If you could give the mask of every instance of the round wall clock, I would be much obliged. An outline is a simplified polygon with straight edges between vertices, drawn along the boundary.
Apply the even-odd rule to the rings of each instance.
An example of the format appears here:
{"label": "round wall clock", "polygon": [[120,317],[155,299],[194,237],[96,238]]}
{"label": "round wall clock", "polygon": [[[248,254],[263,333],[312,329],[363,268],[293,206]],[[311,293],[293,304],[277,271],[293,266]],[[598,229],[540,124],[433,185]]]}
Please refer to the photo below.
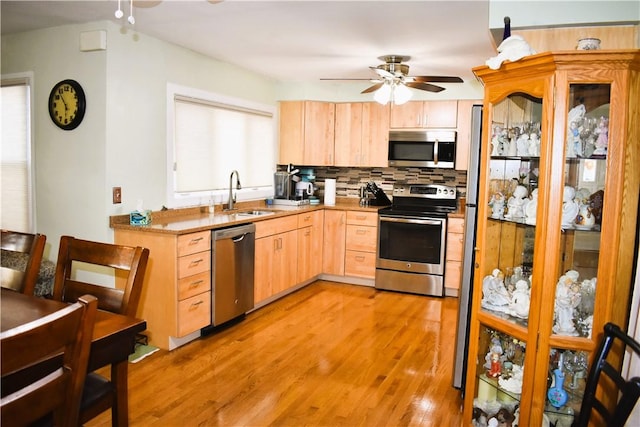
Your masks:
{"label": "round wall clock", "polygon": [[48,107],[49,113],[52,120],[58,127],[64,130],[72,130],[78,127],[84,118],[86,106],[86,101],[85,94],[80,84],[76,80],[67,79],[55,84],[51,91],[49,98]]}

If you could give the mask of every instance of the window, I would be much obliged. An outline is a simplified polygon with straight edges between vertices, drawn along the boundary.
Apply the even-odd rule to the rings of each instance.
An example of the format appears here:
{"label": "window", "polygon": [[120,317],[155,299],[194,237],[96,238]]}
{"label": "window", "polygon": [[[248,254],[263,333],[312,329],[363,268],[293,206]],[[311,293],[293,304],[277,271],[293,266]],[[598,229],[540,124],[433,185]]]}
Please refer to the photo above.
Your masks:
{"label": "window", "polygon": [[237,190],[237,200],[261,199],[273,195],[273,173],[275,169],[275,142],[274,107],[262,105],[170,84],[168,88],[168,201],[168,207],[174,207],[209,204],[212,200],[217,203],[227,202],[231,172],[237,169],[242,186],[242,190]]}
{"label": "window", "polygon": [[1,220],[1,228],[27,232],[35,232],[34,215],[32,166],[31,151],[31,140],[30,77],[3,77],[0,91],[2,124],[0,154]]}

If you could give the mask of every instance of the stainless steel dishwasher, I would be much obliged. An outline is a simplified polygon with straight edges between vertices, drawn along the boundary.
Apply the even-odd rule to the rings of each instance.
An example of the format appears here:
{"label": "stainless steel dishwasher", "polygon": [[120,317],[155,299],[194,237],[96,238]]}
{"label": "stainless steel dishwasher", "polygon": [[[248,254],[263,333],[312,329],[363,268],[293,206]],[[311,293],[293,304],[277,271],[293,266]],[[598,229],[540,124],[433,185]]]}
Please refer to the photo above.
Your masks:
{"label": "stainless steel dishwasher", "polygon": [[217,326],[242,315],[254,307],[254,265],[255,243],[255,224],[247,224],[213,231],[212,238],[212,325]]}

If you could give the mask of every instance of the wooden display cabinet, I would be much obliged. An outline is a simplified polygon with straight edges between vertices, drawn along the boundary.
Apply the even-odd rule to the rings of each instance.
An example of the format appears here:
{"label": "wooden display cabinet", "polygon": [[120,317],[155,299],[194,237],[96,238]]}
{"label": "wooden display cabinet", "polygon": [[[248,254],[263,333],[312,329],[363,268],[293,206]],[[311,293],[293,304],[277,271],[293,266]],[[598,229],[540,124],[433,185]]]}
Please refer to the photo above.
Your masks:
{"label": "wooden display cabinet", "polygon": [[636,122],[640,114],[640,50],[547,52],[503,64],[499,71],[479,66],[473,71],[485,86],[476,259],[464,410],[465,425],[470,425],[474,416],[484,411],[489,419],[498,414],[508,419],[518,407],[520,425],[538,426],[547,421],[569,426],[580,409],[586,373],[605,323],[611,321],[626,329],[632,276],[640,183],[640,128]]}

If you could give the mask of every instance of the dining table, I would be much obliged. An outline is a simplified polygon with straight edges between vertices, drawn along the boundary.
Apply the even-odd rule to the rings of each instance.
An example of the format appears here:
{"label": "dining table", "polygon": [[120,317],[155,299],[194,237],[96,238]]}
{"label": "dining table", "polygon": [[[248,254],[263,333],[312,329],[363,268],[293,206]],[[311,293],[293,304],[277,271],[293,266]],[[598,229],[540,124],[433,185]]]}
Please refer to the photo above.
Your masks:
{"label": "dining table", "polygon": [[[92,338],[88,367],[88,372],[107,366],[111,366],[111,380],[116,391],[116,401],[114,405],[114,411],[116,415],[116,425],[124,427],[128,425],[128,356],[134,352],[135,347],[136,335],[146,329],[146,321],[98,309],[95,321]],[[52,313],[65,307],[66,303],[38,297],[30,296],[8,289],[2,288],[0,296],[1,306],[1,313],[0,328],[2,332],[22,325]]]}

